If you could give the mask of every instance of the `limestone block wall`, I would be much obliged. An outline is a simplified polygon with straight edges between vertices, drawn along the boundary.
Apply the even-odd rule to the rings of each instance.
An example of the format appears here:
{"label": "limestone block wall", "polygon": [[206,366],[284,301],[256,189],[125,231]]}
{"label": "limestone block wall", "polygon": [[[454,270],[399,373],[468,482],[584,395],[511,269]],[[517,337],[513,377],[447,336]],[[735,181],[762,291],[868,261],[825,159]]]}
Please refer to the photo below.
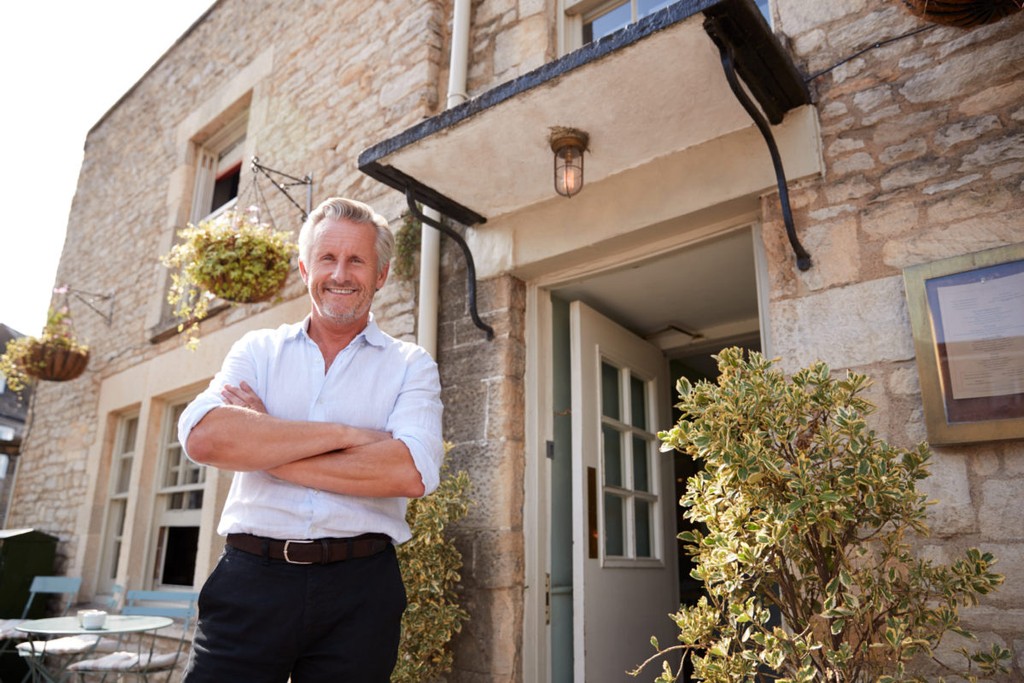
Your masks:
{"label": "limestone block wall", "polygon": [[[451,0],[408,0],[402,3],[344,0],[290,3],[279,0],[220,0],[90,132],[56,283],[115,296],[112,323],[74,304],[78,332],[91,343],[94,357],[85,376],[68,385],[40,384],[35,396],[8,527],[29,526],[58,536],[61,566],[73,566],[83,551],[75,532],[89,486],[86,457],[109,425],[95,419],[102,380],[153,360],[182,343],[177,337],[153,344],[149,313],[162,296],[165,274],[158,258],[171,233],[187,221],[194,160],[186,124],[222,98],[229,105],[242,95],[238,79],[252,72],[248,144],[266,165],[297,175],[313,174],[315,201],[336,193],[367,200],[398,226],[405,199],[358,172],[355,157],[366,147],[408,127],[443,107]],[[820,358],[838,369],[852,368],[874,377],[875,425],[889,440],[906,445],[926,438],[901,272],[907,266],[1024,240],[1024,14],[972,31],[936,27],[858,54],[863,48],[926,26],[893,3],[874,0],[774,0],[775,25],[807,75],[820,114],[826,174],[791,184],[797,229],[815,264],[806,274],[796,271],[784,234],[777,195],[767,195],[762,203],[770,291],[768,317],[776,353],[789,371]],[[479,284],[478,308],[497,336],[489,342],[468,316],[463,256],[445,240],[438,356],[444,389],[446,438],[454,443],[450,464],[471,474],[474,506],[456,533],[466,561],[462,594],[473,617],[457,640],[455,681],[519,681],[523,632],[524,284],[506,275]],[[937,449],[929,490],[937,499],[927,551],[939,559],[975,544],[998,555],[1007,585],[967,615],[967,622],[987,640],[1013,648],[1020,676],[1024,668],[1024,510],[1024,444],[1009,442]],[[476,95],[555,58],[557,12],[554,0],[473,0],[468,94]],[[375,310],[385,330],[408,339],[415,334],[415,285],[393,281],[380,293]],[[231,309],[204,325],[204,332],[240,324],[272,305]],[[275,221],[297,227],[294,210],[269,189]],[[285,292],[286,300],[304,296],[296,274]]]}
{"label": "limestone block wall", "polygon": [[453,444],[447,460],[453,471],[466,470],[470,475],[472,503],[467,518],[459,523],[455,538],[465,561],[460,592],[462,604],[472,615],[454,642],[455,670],[447,680],[509,682],[522,680],[521,663],[523,618],[524,568],[523,485],[525,462],[524,406],[525,346],[525,289],[522,282],[508,275],[479,283],[477,294],[479,315],[496,333],[491,342],[472,322],[468,308],[465,266],[461,251],[443,238],[441,279],[442,297],[438,338],[438,355],[445,408],[445,438]]}
{"label": "limestone block wall", "polygon": [[[450,10],[442,0],[411,0],[397,13],[393,4],[362,0],[334,0],[296,4],[273,0],[221,0],[149,70],[89,133],[56,282],[91,292],[114,294],[111,324],[72,299],[77,331],[92,346],[92,361],[85,375],[70,384],[40,383],[31,412],[31,426],[20,461],[9,525],[33,527],[60,537],[58,571],[73,565],[81,549],[74,535],[79,515],[101,512],[82,505],[88,489],[87,454],[106,426],[96,422],[98,388],[103,379],[149,361],[183,343],[176,337],[154,344],[148,314],[163,298],[167,272],[158,260],[176,229],[184,227],[190,207],[194,159],[188,123],[227,106],[243,95],[251,99],[247,146],[268,166],[296,176],[314,176],[314,203],[336,193],[369,201],[399,227],[403,201],[356,170],[356,157],[365,146],[404,129],[435,111]],[[415,290],[411,284],[394,282],[382,291],[376,308],[384,329],[403,338],[415,335]],[[262,186],[277,227],[298,229],[298,212],[268,184]],[[205,333],[242,321],[274,304],[233,308],[204,324]],[[304,295],[296,272],[284,294],[286,300]],[[241,195],[246,201],[251,180],[247,167],[243,171]]]}
{"label": "limestone block wall", "polygon": [[469,65],[467,88],[470,96],[477,95],[499,84],[513,79],[541,66],[555,58],[556,33],[554,29],[553,13],[556,3],[550,0],[474,0],[472,4]]}
{"label": "limestone block wall", "polygon": [[[770,318],[775,350],[788,372],[821,358],[835,369],[853,368],[874,378],[870,397],[878,406],[874,427],[892,442],[905,446],[927,439],[901,270],[905,267],[1024,241],[1024,14],[969,31],[926,24],[904,12],[899,4],[853,0],[825,3],[780,0],[775,5],[778,29],[787,35],[804,74],[818,75],[809,82],[821,117],[825,176],[798,182],[791,187],[797,232],[815,261],[811,271],[797,272],[785,236],[776,195],[763,201],[771,283]],[[932,475],[924,487],[939,503],[931,509],[932,536],[922,542],[928,555],[945,561],[970,546],[994,552],[1006,581],[1002,589],[963,615],[983,643],[996,642],[1012,649],[1017,664],[1014,681],[1024,674],[1024,510],[1024,444],[1020,440],[934,448]],[[921,32],[849,58],[867,46],[923,28]]]}

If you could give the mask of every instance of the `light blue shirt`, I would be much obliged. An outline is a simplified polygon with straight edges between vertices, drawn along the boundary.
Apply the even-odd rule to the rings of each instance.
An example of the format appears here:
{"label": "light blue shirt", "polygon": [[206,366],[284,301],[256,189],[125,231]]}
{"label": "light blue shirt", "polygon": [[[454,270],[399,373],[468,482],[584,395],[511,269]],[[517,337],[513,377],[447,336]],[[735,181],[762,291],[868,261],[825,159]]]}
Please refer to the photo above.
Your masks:
{"label": "light blue shirt", "polygon": [[[442,411],[437,365],[425,350],[415,344],[399,341],[382,332],[371,317],[366,328],[341,351],[325,373],[323,354],[307,333],[309,318],[300,323],[250,332],[235,343],[210,385],[186,407],[178,423],[179,442],[184,446],[192,429],[211,410],[226,404],[220,394],[224,385],[246,381],[260,397],[270,415],[288,420],[332,422],[387,432],[407,446],[428,494],[437,488],[443,458]],[[235,472],[218,528],[218,534],[247,533],[279,539],[309,539],[353,536],[368,532],[385,533],[398,544],[412,537],[405,519],[407,499],[359,497],[325,492],[280,480],[262,471]]]}

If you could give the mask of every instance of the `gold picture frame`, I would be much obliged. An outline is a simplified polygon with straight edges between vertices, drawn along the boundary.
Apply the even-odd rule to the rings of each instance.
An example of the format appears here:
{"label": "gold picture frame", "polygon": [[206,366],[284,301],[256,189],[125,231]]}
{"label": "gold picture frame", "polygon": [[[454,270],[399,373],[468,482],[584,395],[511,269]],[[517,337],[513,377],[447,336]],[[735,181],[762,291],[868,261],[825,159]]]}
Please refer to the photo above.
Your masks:
{"label": "gold picture frame", "polygon": [[929,443],[936,445],[1024,438],[1024,244],[1015,244],[906,268],[903,272]]}

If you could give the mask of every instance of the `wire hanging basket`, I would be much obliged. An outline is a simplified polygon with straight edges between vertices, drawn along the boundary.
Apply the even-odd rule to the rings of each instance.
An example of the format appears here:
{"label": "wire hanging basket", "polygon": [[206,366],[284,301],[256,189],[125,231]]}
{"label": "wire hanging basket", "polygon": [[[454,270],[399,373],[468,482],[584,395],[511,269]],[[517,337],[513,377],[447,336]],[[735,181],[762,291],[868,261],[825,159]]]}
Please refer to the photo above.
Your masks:
{"label": "wire hanging basket", "polygon": [[42,341],[36,341],[30,347],[24,366],[25,373],[41,380],[59,382],[74,380],[83,374],[88,364],[90,356],[89,350],[83,351],[56,346]]}
{"label": "wire hanging basket", "polygon": [[65,285],[54,289],[54,293],[64,295],[64,303],[60,306],[50,306],[42,334],[38,337],[22,336],[10,340],[0,355],[0,374],[11,391],[20,392],[34,380],[61,382],[73,380],[82,375],[87,368],[90,356],[88,345],[78,339],[73,328],[68,298],[69,287]]}
{"label": "wire hanging basket", "polygon": [[255,212],[240,212],[228,211],[196,231],[196,259],[192,267],[196,283],[219,298],[235,303],[250,304],[269,300],[278,294],[285,284],[290,270],[290,259],[293,249],[285,234],[277,234],[270,226],[260,222]]}
{"label": "wire hanging basket", "polygon": [[904,4],[912,14],[933,23],[964,28],[973,28],[1000,20],[1024,8],[1024,0],[903,0]]}

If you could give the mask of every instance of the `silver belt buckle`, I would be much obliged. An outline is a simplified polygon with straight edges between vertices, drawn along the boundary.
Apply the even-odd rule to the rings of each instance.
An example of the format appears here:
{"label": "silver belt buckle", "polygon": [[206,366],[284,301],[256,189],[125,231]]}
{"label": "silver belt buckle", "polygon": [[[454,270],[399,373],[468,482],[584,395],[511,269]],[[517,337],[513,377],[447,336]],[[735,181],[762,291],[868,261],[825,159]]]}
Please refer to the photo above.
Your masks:
{"label": "silver belt buckle", "polygon": [[300,544],[311,544],[316,542],[312,540],[286,540],[284,544],[283,553],[284,559],[287,563],[299,565],[309,565],[315,563],[311,561],[300,561],[292,560],[289,556],[289,545],[293,543]]}

